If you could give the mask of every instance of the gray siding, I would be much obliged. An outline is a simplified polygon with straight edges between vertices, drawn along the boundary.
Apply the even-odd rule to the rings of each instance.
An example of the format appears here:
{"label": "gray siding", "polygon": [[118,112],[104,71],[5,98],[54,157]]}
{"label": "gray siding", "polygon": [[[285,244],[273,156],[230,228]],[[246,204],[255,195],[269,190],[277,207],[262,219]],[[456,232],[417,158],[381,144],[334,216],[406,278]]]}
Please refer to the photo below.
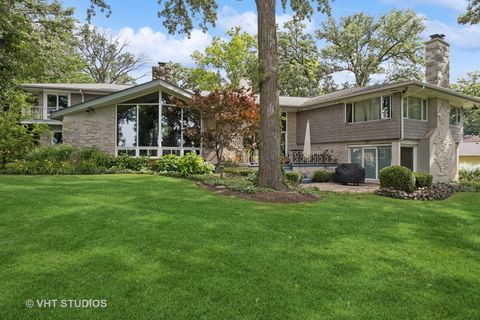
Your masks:
{"label": "gray siding", "polygon": [[429,125],[428,121],[417,120],[409,119],[404,119],[404,138],[407,139],[424,139],[427,134],[429,130]]}
{"label": "gray siding", "polygon": [[303,145],[307,120],[310,120],[311,144],[322,143],[347,142],[359,141],[382,140],[396,139],[400,138],[400,94],[394,94],[392,101],[392,119],[345,124],[345,108],[343,103],[301,112],[297,113],[297,125],[296,140],[297,144]]}
{"label": "gray siding", "polygon": [[[71,93],[71,105],[75,105],[81,103],[82,103],[82,95],[79,93]],[[84,102],[88,102],[87,101],[103,96],[102,95],[84,94]]]}

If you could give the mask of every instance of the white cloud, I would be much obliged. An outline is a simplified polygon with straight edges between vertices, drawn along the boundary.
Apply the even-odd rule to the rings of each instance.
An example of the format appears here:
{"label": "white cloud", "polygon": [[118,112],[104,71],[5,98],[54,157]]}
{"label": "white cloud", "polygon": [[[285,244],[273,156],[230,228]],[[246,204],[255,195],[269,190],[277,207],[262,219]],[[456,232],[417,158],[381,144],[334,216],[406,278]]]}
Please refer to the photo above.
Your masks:
{"label": "white cloud", "polygon": [[425,20],[426,31],[424,32],[424,36],[427,37],[432,34],[438,33],[446,35],[446,41],[450,43],[453,46],[466,49],[476,49],[480,48],[480,25],[469,25],[465,26],[453,25],[448,25],[440,21],[436,20]]}
{"label": "white cloud", "polygon": [[[247,11],[240,13],[232,7],[228,6],[223,6],[221,11],[219,14],[217,23],[220,28],[225,31],[237,26],[240,26],[242,30],[247,32],[253,35],[257,34],[257,13],[253,11]],[[292,20],[292,16],[288,14],[276,15],[276,21],[282,30],[284,22]],[[314,32],[314,22],[306,20],[304,23],[306,26],[306,32],[310,33]]]}
{"label": "white cloud", "polygon": [[[158,61],[164,62],[173,61],[188,66],[193,66],[193,61],[190,55],[196,50],[203,51],[211,42],[212,38],[208,33],[204,33],[200,30],[196,29],[192,31],[190,39],[186,36],[179,37],[175,37],[162,32],[155,31],[149,27],[144,27],[137,30],[127,27],[112,33],[122,40],[128,41],[129,45],[125,50],[131,53],[137,55],[141,53],[145,54],[148,60],[148,65],[156,65]],[[132,75],[137,78],[142,77],[138,82],[150,81],[151,66],[147,66],[139,70],[132,72]]]}
{"label": "white cloud", "polygon": [[432,6],[438,6],[443,7],[454,10],[458,12],[462,12],[466,10],[468,4],[466,0],[381,0],[381,2],[391,4],[405,9],[407,8],[411,8],[414,4],[418,4]]}
{"label": "white cloud", "polygon": [[188,65],[192,65],[191,55],[194,50],[202,50],[210,44],[212,37],[208,34],[196,29],[192,31],[190,39],[186,36],[180,37],[176,37],[160,32],[155,32],[149,27],[144,27],[138,30],[127,27],[120,30],[116,33],[121,39],[126,39],[129,43],[128,51],[135,54],[143,52],[147,55],[147,57],[155,63],[158,61],[173,61]]}

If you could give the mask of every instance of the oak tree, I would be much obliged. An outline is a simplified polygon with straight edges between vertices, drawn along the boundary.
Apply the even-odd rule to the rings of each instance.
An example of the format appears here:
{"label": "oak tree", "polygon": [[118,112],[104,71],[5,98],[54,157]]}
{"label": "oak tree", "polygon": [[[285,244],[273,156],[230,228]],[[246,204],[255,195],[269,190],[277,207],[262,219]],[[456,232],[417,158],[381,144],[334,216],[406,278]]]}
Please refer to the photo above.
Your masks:
{"label": "oak tree", "polygon": [[346,71],[354,74],[357,86],[367,86],[373,74],[387,74],[387,81],[395,81],[411,79],[421,80],[422,75],[421,68],[423,64],[423,45],[420,35],[424,30],[423,19],[413,11],[393,10],[385,15],[381,15],[377,22],[373,17],[363,13],[359,13],[341,18],[339,22],[332,18],[322,24],[316,35],[327,42],[327,46],[320,52],[332,72]]}
{"label": "oak tree", "polygon": [[85,62],[82,69],[87,74],[91,77],[98,83],[105,83],[128,84],[134,83],[138,79],[131,76],[131,72],[140,69],[146,65],[147,61],[146,55],[142,53],[135,55],[124,50],[128,47],[128,41],[120,39],[118,36],[113,36],[109,31],[86,24],[80,30],[78,37],[78,49]]}

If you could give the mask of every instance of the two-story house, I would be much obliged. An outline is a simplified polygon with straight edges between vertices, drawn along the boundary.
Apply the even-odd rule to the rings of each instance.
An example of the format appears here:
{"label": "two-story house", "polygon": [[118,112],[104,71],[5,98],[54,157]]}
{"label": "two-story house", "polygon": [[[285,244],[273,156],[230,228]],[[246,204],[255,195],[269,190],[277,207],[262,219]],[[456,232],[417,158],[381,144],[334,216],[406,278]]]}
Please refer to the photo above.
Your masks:
{"label": "two-story house", "polygon": [[[462,109],[480,103],[480,99],[455,92],[449,88],[449,46],[442,35],[433,35],[426,45],[426,83],[408,81],[358,88],[352,88],[313,98],[295,97],[280,97],[281,112],[286,113],[286,128],[284,134],[286,155],[291,157],[292,153],[303,149],[307,122],[310,126],[311,147],[314,153],[323,154],[327,151],[337,163],[348,162],[358,163],[365,168],[367,179],[378,179],[378,173],[383,167],[399,164],[417,171],[430,172],[436,181],[448,181],[456,178],[458,169],[458,145],[463,137],[462,118]],[[149,82],[129,87],[121,87],[109,85],[53,85],[49,88],[44,85],[24,85],[28,91],[38,90],[43,119],[53,126],[61,126],[63,142],[81,147],[95,146],[108,153],[155,157],[168,153],[183,154],[188,152],[207,153],[202,148],[200,139],[187,139],[182,133],[189,127],[201,125],[201,121],[175,105],[173,97],[182,100],[190,99],[192,93],[162,79],[155,79]],[[52,109],[58,110],[51,114],[51,121],[48,115]]]}

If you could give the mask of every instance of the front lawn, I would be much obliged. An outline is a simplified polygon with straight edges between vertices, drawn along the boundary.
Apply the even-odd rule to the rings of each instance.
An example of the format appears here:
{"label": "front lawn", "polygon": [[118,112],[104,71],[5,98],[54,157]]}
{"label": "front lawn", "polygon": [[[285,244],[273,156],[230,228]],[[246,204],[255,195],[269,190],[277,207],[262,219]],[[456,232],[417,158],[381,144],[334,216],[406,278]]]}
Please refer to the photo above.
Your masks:
{"label": "front lawn", "polygon": [[[187,180],[146,175],[62,176],[0,176],[0,319],[330,319],[480,319],[480,197],[478,193],[459,193],[445,201],[427,202],[397,200],[371,195],[326,195],[322,201],[300,204],[266,204],[212,194]],[[26,308],[26,299],[107,299],[107,308]]]}

